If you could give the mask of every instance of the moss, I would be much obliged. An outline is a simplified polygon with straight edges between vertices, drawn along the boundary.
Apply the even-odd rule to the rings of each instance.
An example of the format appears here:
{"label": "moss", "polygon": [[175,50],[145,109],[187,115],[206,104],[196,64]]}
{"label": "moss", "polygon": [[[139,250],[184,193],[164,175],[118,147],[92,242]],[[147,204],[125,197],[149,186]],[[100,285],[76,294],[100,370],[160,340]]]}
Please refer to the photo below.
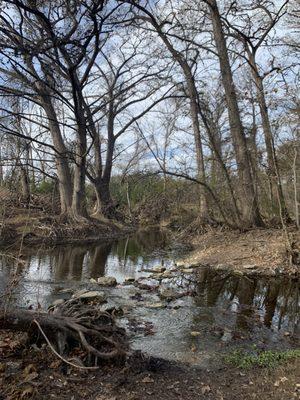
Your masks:
{"label": "moss", "polygon": [[270,350],[257,353],[248,353],[242,350],[237,350],[229,354],[224,357],[226,363],[230,364],[243,369],[251,368],[256,366],[261,367],[274,368],[278,365],[292,359],[300,357],[300,349],[293,349],[295,350],[278,351],[274,351]]}

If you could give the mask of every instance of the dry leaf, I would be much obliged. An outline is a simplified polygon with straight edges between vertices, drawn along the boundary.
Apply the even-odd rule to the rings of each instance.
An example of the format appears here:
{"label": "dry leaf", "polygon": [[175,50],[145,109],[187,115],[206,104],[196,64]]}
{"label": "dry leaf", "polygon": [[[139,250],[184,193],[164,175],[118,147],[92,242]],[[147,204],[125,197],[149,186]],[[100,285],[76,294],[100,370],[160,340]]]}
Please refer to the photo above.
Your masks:
{"label": "dry leaf", "polygon": [[30,374],[36,372],[36,367],[32,364],[27,365],[24,369],[23,374],[25,377]]}
{"label": "dry leaf", "polygon": [[204,395],[210,392],[211,390],[210,386],[206,385],[202,387],[201,390],[202,394]]}
{"label": "dry leaf", "polygon": [[288,379],[287,377],[281,377],[280,380],[281,383],[283,383],[289,380]]}
{"label": "dry leaf", "polygon": [[141,382],[144,383],[154,383],[154,379],[153,379],[148,376],[144,378],[143,378]]}
{"label": "dry leaf", "polygon": [[37,378],[40,375],[36,372],[33,372],[25,376],[25,378],[23,382],[30,382]]}
{"label": "dry leaf", "polygon": [[20,397],[22,398],[20,399],[28,398],[32,397],[34,395],[35,391],[35,390],[32,386],[28,386],[24,388],[22,392]]}

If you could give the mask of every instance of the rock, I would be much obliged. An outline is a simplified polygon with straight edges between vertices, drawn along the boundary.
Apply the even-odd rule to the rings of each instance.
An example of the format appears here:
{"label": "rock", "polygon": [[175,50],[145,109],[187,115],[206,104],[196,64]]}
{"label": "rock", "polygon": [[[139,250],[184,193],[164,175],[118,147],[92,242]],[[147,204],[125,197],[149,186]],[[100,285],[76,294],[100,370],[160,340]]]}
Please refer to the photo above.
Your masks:
{"label": "rock", "polygon": [[176,299],[178,300],[175,300],[171,303],[170,304],[168,307],[169,308],[176,310],[184,306],[185,304],[186,303],[182,300],[180,299]]}
{"label": "rock", "polygon": [[197,331],[193,331],[189,333],[192,335],[190,336],[196,337],[201,335],[201,332]]}
{"label": "rock", "polygon": [[163,273],[154,273],[150,275],[149,278],[152,279],[159,280],[163,279]]}
{"label": "rock", "polygon": [[152,271],[152,272],[157,273],[162,273],[167,270],[166,269],[166,268],[161,266],[157,266],[153,268]]}
{"label": "rock", "polygon": [[255,265],[250,264],[248,265],[244,265],[243,268],[249,270],[257,269],[258,267]]}
{"label": "rock", "polygon": [[90,283],[92,283],[96,284],[97,282],[97,280],[93,278],[91,278],[90,281]]}
{"label": "rock", "polygon": [[73,294],[72,298],[76,298],[84,300],[97,300],[97,302],[102,303],[104,303],[106,300],[106,296],[104,292],[98,291],[88,291],[82,290]]}
{"label": "rock", "polygon": [[139,289],[148,290],[153,290],[157,289],[159,285],[158,286],[158,281],[155,279],[151,279],[143,278],[138,281],[135,282],[135,285],[138,286]]}
{"label": "rock", "polygon": [[225,270],[229,269],[228,265],[222,264],[216,264],[214,268],[218,270]]}
{"label": "rock", "polygon": [[70,294],[74,292],[74,289],[70,288],[64,288],[66,289],[62,289],[58,291],[58,293],[63,294]]}
{"label": "rock", "polygon": [[166,305],[160,302],[156,303],[145,303],[144,306],[148,308],[157,309],[165,308],[166,306]]}
{"label": "rock", "polygon": [[233,272],[233,275],[242,276],[243,276],[243,273],[239,270],[233,270],[232,274]]}
{"label": "rock", "polygon": [[127,283],[131,283],[135,282],[135,278],[133,277],[125,277],[125,278],[124,282]]}
{"label": "rock", "polygon": [[189,265],[188,269],[189,268],[195,269],[200,267],[202,266],[203,267],[206,265],[197,263],[195,264],[194,264]]}
{"label": "rock", "polygon": [[221,338],[222,341],[226,343],[232,340],[232,336],[233,336],[231,331],[226,329],[225,329],[223,334]]}
{"label": "rock", "polygon": [[172,278],[173,276],[173,275],[170,270],[167,270],[163,272],[162,277],[165,279]]}
{"label": "rock", "polygon": [[162,289],[159,294],[160,298],[169,301],[180,298],[181,297],[185,294],[174,291],[176,290],[170,289]]}
{"label": "rock", "polygon": [[188,274],[195,272],[193,270],[193,268],[185,268],[181,270],[183,271],[181,272]]}
{"label": "rock", "polygon": [[102,286],[116,286],[117,284],[116,278],[115,277],[105,276],[104,277],[100,277],[97,279],[97,283]]}
{"label": "rock", "polygon": [[56,299],[51,305],[51,307],[56,307],[63,304],[65,301],[64,299]]}

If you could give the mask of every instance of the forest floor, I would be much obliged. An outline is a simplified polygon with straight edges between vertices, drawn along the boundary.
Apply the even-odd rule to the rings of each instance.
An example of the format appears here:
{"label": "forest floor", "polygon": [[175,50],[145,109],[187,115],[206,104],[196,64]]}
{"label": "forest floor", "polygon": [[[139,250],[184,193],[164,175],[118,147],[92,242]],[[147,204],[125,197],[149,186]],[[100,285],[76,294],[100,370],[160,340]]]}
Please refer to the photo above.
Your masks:
{"label": "forest floor", "polygon": [[67,367],[46,348],[40,349],[18,349],[18,337],[15,331],[12,335],[7,331],[0,331],[0,399],[5,400],[30,399],[87,400],[172,400],[176,399],[185,400],[203,399],[220,400],[250,400],[254,399],[267,400],[300,399],[300,358],[295,358],[272,368],[266,367],[243,369],[222,363],[218,370],[208,370],[162,360],[139,358],[140,362],[134,359],[123,366],[103,366],[98,370],[89,372]]}
{"label": "forest floor", "polygon": [[[280,229],[254,229],[244,232],[220,228],[212,228],[204,233],[194,234],[187,236],[183,236],[183,240],[192,245],[193,250],[189,253],[180,261],[187,266],[200,264],[209,265],[218,269],[229,269],[237,272],[251,274],[258,273],[266,275],[272,275],[284,273],[293,274],[299,272],[299,265],[290,267],[286,233]],[[300,262],[300,231],[293,228],[289,228],[288,235],[294,250],[294,261]]]}

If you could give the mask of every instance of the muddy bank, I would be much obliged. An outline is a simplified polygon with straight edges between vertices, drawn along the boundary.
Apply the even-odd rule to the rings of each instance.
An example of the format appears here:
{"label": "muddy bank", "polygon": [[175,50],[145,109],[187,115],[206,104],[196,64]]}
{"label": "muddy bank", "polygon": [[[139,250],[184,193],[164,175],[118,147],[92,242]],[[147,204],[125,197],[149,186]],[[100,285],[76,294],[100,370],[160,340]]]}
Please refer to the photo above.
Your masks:
{"label": "muddy bank", "polygon": [[[298,275],[300,269],[299,265],[290,266],[289,259],[287,252],[287,240],[284,231],[279,229],[255,229],[245,232],[217,228],[209,230],[206,233],[187,236],[182,234],[183,241],[186,241],[193,246],[193,250],[178,262],[186,266],[195,265],[206,265],[221,270],[228,270],[250,275],[260,274],[274,276],[282,274]],[[290,228],[289,233],[291,242],[293,245],[298,259],[296,261],[300,261],[300,232]]]}
{"label": "muddy bank", "polygon": [[101,219],[91,218],[82,222],[71,222],[59,216],[48,216],[35,212],[26,211],[22,214],[13,215],[0,222],[0,247],[23,245],[54,245],[84,243],[91,243],[100,240],[110,240],[123,237],[136,230],[136,226],[132,225],[128,225],[114,221],[110,221],[106,219]]}
{"label": "muddy bank", "polygon": [[170,399],[192,400],[196,399],[203,400],[209,399],[216,400],[249,400],[262,398],[268,400],[297,399],[300,393],[299,380],[300,359],[296,358],[270,369],[266,368],[251,368],[246,370],[230,366],[225,363],[220,363],[218,370],[201,369],[179,363],[172,363],[164,360],[147,357],[146,355],[138,354],[128,359],[125,365],[103,366],[98,370],[88,372],[67,366],[55,357],[48,348],[34,348],[26,349],[19,345],[19,337],[8,332],[0,331],[0,397],[5,400],[30,399],[48,400],[52,398],[80,400],[86,399],[91,400],[166,400]]}

